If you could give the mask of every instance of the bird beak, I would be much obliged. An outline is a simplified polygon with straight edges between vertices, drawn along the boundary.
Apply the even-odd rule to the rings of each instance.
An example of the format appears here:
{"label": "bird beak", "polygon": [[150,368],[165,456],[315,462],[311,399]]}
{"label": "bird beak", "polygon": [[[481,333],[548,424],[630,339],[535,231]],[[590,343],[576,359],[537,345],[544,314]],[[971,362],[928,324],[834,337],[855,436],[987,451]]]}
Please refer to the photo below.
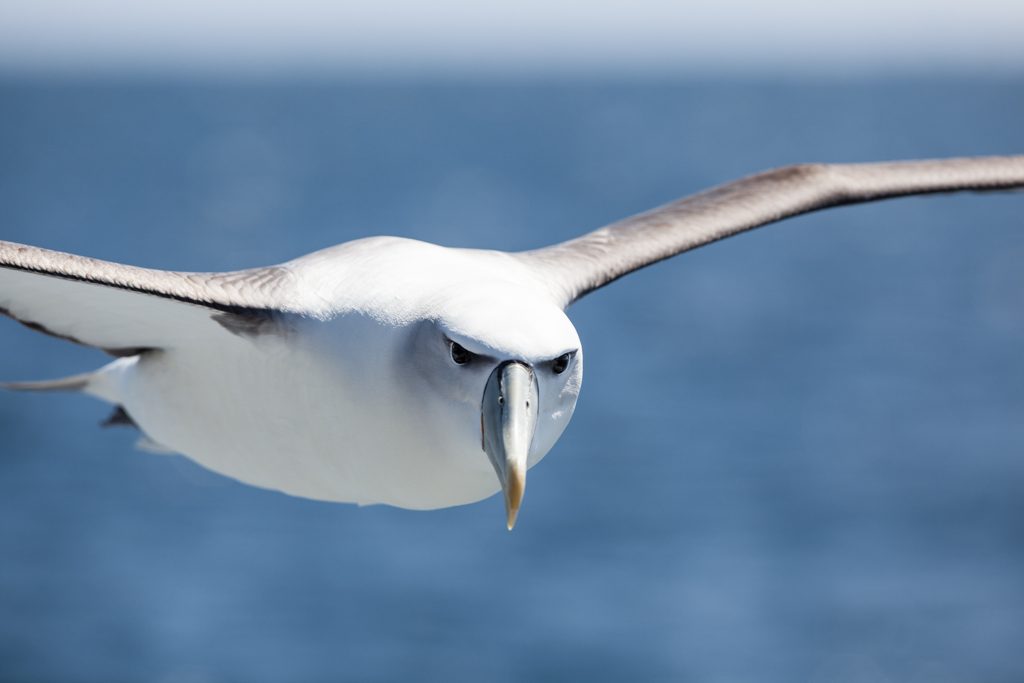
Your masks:
{"label": "bird beak", "polygon": [[507,361],[496,368],[489,377],[484,393],[481,412],[481,423],[483,447],[496,471],[504,493],[508,526],[511,531],[514,526],[525,488],[527,459],[537,423],[539,398],[539,386],[534,371],[530,366],[518,361]]}

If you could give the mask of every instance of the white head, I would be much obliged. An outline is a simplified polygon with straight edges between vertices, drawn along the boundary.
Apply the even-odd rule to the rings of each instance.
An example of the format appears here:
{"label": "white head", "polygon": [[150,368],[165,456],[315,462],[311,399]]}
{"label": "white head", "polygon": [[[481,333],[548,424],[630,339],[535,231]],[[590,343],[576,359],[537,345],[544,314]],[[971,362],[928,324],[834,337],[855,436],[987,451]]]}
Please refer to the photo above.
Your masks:
{"label": "white head", "polygon": [[567,425],[575,407],[582,381],[582,356],[578,334],[562,310],[534,290],[499,282],[479,284],[466,291],[448,292],[429,333],[418,337],[428,357],[420,369],[440,403],[452,406],[462,429],[472,429],[480,444],[479,452],[487,457],[504,492],[509,529],[514,524],[524,492],[526,471],[551,449]]}

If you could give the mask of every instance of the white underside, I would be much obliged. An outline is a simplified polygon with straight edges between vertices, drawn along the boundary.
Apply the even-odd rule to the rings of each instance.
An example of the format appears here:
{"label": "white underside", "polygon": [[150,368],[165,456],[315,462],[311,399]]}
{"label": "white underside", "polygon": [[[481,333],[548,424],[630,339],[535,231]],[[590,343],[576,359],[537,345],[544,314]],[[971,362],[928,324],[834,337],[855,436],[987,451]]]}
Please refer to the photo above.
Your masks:
{"label": "white underside", "polygon": [[256,342],[226,335],[223,343],[203,348],[161,351],[113,362],[101,371],[87,392],[122,406],[150,439],[210,469],[249,484],[313,499],[364,504],[381,503],[415,509],[430,509],[474,502],[499,492],[500,484],[478,441],[466,442],[432,429],[428,415],[419,412],[416,405],[399,397],[374,395],[358,387],[359,377],[346,377],[346,370],[307,350],[272,339]]}

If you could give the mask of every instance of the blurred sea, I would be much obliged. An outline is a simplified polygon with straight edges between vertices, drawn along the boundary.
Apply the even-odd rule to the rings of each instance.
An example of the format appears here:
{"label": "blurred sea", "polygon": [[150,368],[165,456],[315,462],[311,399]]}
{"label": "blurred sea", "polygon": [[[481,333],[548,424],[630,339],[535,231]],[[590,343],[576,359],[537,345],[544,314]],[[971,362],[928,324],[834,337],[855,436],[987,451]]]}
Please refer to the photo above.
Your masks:
{"label": "blurred sea", "polygon": [[[429,513],[311,502],[237,484],[179,458],[135,451],[133,430],[98,428],[110,408],[83,396],[0,394],[0,681],[150,681],[165,683],[328,681],[813,681],[1011,682],[1024,676],[1024,194],[918,197],[819,213],[716,244],[627,277],[570,309],[586,350],[586,378],[575,418],[558,445],[532,473],[517,528],[506,532],[501,499]],[[445,244],[516,250],[547,245],[717,183],[782,164],[1024,152],[1024,81],[934,80],[831,84],[756,83],[336,84],[258,85],[0,82],[0,238],[137,265],[184,270],[222,270],[270,264],[356,237],[391,233]],[[0,380],[41,379],[89,370],[107,361],[103,354],[38,335],[4,318],[0,323]]]}

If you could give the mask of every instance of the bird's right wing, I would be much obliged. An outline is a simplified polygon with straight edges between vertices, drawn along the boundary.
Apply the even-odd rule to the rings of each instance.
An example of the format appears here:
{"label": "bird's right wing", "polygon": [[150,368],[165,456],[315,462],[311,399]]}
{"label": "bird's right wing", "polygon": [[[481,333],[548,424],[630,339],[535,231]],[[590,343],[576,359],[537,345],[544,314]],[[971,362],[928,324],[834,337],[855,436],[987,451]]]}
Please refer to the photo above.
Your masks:
{"label": "bird's right wing", "polygon": [[132,267],[13,243],[0,241],[0,312],[33,329],[88,346],[104,349],[115,355],[131,355],[142,350],[201,343],[226,332],[241,333],[255,330],[271,319],[302,309],[295,300],[294,273],[284,266],[220,273],[183,273]]}
{"label": "bird's right wing", "polygon": [[909,195],[969,190],[980,191],[1024,188],[1024,156],[1006,156],[842,165],[810,164],[774,169],[695,194],[551,247],[515,254],[540,276],[563,307],[567,307],[584,295],[638,269],[708,243],[793,216],[831,207]]}

